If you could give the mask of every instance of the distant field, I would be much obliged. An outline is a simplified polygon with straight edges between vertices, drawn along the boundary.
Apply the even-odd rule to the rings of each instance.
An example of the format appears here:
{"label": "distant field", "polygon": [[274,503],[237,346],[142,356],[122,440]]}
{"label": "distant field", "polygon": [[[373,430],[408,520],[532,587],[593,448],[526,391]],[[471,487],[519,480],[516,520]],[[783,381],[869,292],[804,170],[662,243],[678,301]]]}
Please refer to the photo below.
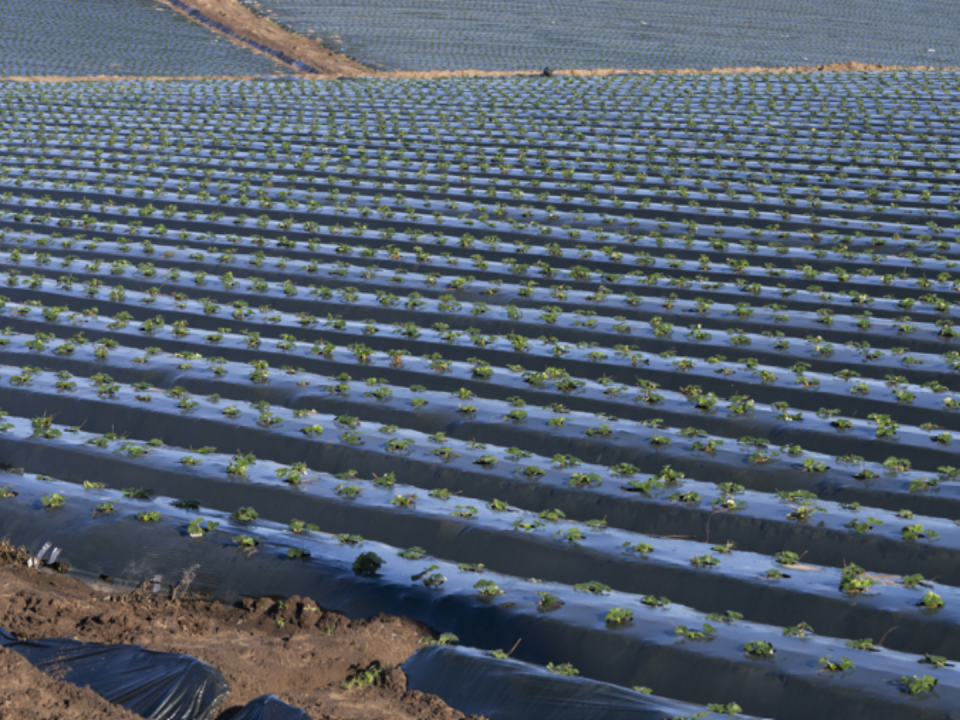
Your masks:
{"label": "distant field", "polygon": [[960,65],[960,52],[954,39],[960,23],[960,4],[921,0],[853,0],[841,3],[824,0],[651,0],[604,0],[588,3],[570,0],[527,3],[498,0],[363,0],[241,0],[246,6],[369,65],[401,70],[475,69],[511,70],[544,68],[701,68],[758,65],[768,67],[853,61],[900,65]]}
{"label": "distant field", "polygon": [[170,76],[275,74],[280,66],[256,53],[239,47],[154,0],[85,0],[81,2],[63,2],[59,0],[31,0],[17,3],[15,13],[8,9],[14,3],[4,3],[0,19],[0,76]]}

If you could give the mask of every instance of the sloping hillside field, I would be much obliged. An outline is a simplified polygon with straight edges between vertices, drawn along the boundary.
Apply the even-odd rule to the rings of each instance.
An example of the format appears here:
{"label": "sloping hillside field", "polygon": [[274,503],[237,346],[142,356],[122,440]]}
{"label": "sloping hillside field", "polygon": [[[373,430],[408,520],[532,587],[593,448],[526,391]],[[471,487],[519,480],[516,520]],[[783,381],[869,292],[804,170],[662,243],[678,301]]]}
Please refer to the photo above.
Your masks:
{"label": "sloping hillside field", "polygon": [[960,517],[958,295],[960,80],[950,73],[455,79],[439,81],[215,82],[0,86],[0,280],[2,297],[0,527],[33,553],[50,541],[73,572],[135,584],[155,576],[173,584],[198,564],[191,589],[222,598],[300,595],[352,617],[407,615],[482,651],[515,649],[509,660],[473,653],[441,660],[448,688],[501,671],[529,687],[548,687],[515,660],[622,686],[602,691],[619,703],[636,687],[654,692],[630,717],[735,711],[782,720],[853,718],[936,720],[960,717]]}

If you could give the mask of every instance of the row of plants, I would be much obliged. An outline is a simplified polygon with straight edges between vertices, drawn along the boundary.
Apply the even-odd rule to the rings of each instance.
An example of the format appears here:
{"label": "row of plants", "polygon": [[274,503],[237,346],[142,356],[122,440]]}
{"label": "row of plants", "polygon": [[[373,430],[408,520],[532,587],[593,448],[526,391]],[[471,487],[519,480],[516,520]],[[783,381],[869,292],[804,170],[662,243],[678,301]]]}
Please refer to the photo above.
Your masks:
{"label": "row of plants", "polygon": [[[347,534],[333,536],[308,528],[296,532],[281,524],[252,518],[248,507],[230,514],[204,509],[202,523],[218,523],[195,539],[191,526],[198,517],[195,510],[165,503],[145,504],[142,512],[158,513],[154,519],[129,522],[120,509],[78,525],[75,518],[92,515],[101,499],[76,485],[21,476],[12,496],[0,501],[0,514],[33,542],[52,537],[60,542],[70,522],[78,539],[96,526],[98,535],[115,538],[116,558],[99,559],[98,565],[114,574],[116,564],[132,556],[131,535],[163,550],[163,570],[173,576],[197,558],[227,567],[230,552],[246,558],[233,575],[238,590],[257,580],[249,574],[254,568],[271,569],[279,587],[289,594],[308,594],[324,607],[342,607],[349,617],[362,616],[373,608],[443,623],[441,628],[466,642],[491,650],[522,632],[530,650],[515,649],[516,657],[538,661],[545,655],[557,657],[554,669],[567,663],[592,677],[629,686],[647,681],[668,697],[683,693],[675,670],[710,667],[718,656],[746,677],[727,686],[725,694],[735,694],[746,707],[763,716],[780,707],[763,690],[772,685],[766,664],[756,659],[776,655],[778,669],[806,692],[830,686],[835,703],[850,708],[865,701],[863,687],[874,688],[868,696],[889,717],[917,717],[917,706],[910,697],[937,689],[923,706],[940,713],[955,684],[944,657],[870,651],[872,642],[860,649],[833,638],[815,636],[805,627],[783,629],[745,621],[732,612],[702,613],[655,596],[641,597],[618,592],[594,581],[573,587],[534,579],[519,579],[484,570],[479,580],[476,571],[410,549],[405,550]],[[611,642],[630,663],[611,662],[604,657]],[[931,677],[927,689],[910,688],[911,675]],[[64,502],[44,507],[41,500],[55,489]],[[72,555],[76,561],[89,563],[81,541]],[[720,692],[717,681],[707,681],[708,691]],[[780,711],[780,717],[801,717]]]}

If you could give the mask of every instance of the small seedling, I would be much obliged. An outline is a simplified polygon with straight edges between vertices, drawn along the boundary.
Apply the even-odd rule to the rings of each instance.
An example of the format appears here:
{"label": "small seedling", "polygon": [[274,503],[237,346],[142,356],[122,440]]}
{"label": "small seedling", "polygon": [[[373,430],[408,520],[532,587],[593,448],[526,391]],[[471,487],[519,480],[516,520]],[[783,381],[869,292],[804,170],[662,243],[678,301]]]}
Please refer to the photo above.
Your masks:
{"label": "small seedling", "polygon": [[242,550],[249,550],[255,548],[260,542],[260,538],[244,535],[233,536],[232,541]]}
{"label": "small seedling", "polygon": [[560,598],[548,592],[541,591],[536,593],[541,598],[538,604],[538,609],[548,611],[557,609],[565,603]]}
{"label": "small seedling", "polygon": [[669,606],[671,602],[667,597],[658,597],[651,595],[641,598],[641,603],[648,607],[661,608]]}
{"label": "small seedling", "polygon": [[498,587],[493,580],[489,580],[483,579],[474,584],[474,588],[477,589],[481,596],[490,597],[499,595],[505,592]]}
{"label": "small seedling", "polygon": [[160,520],[162,516],[161,512],[156,511],[152,511],[146,512],[137,513],[137,518],[142,522],[156,522]]}
{"label": "small seedling", "polygon": [[439,565],[433,564],[420,573],[411,576],[411,580],[416,581],[422,581],[425,586],[429,588],[436,588],[442,586],[448,579],[441,574],[433,571],[439,570]]}
{"label": "small seedling", "polygon": [[288,526],[288,531],[297,534],[303,534],[309,531],[319,531],[319,527],[315,525],[307,523],[301,520],[293,519]]}
{"label": "small seedling", "polygon": [[948,662],[948,659],[942,656],[932,655],[928,653],[918,663],[932,665],[937,668],[946,667],[953,667],[954,665]]}
{"label": "small seedling", "polygon": [[365,552],[358,556],[352,566],[355,573],[359,575],[366,575],[371,576],[376,574],[380,567],[384,564],[384,560],[376,554],[372,552]]}
{"label": "small seedling", "polygon": [[255,509],[251,507],[240,507],[229,516],[234,520],[240,522],[253,522],[258,519],[259,515]]}
{"label": "small seedling", "polygon": [[631,622],[634,616],[634,612],[631,610],[623,608],[612,608],[606,615],[605,619],[608,624],[617,625],[622,625]]}
{"label": "small seedling", "polygon": [[436,639],[425,637],[421,638],[418,642],[418,644],[447,646],[459,642],[459,638],[453,633],[443,633]]}
{"label": "small seedling", "polygon": [[937,679],[927,675],[921,677],[915,676],[911,677],[907,676],[902,676],[899,681],[906,693],[913,695],[927,693],[933,691],[938,683]]}
{"label": "small seedling", "polygon": [[708,704],[707,708],[711,712],[718,714],[732,716],[730,717],[736,716],[742,712],[742,708],[736,702],[732,702],[725,705],[721,703],[714,703]]}
{"label": "small seedling", "polygon": [[427,556],[427,552],[423,548],[417,547],[413,547],[399,552],[396,555],[409,560],[414,560],[421,559]]}
{"label": "small seedling", "polygon": [[154,498],[154,493],[152,490],[144,488],[126,488],[121,490],[122,494],[126,497],[133,499],[141,499],[148,500]]}
{"label": "small seedling", "polygon": [[780,551],[774,555],[774,561],[785,566],[790,566],[799,562],[800,556],[796,553],[789,551]]}
{"label": "small seedling", "polygon": [[196,518],[188,523],[187,531],[189,536],[194,538],[201,537],[206,533],[212,531],[221,524],[214,521],[207,521],[204,527],[202,518]]}
{"label": "small seedling", "polygon": [[851,563],[843,568],[839,590],[851,594],[863,594],[873,586],[879,584],[879,581],[865,576],[865,570],[855,564]]}
{"label": "small seedling", "polygon": [[932,591],[928,591],[917,604],[921,607],[929,609],[939,609],[945,607],[945,602],[941,596]]}
{"label": "small seedling", "polygon": [[775,652],[775,650],[771,643],[763,641],[753,641],[745,644],[744,649],[747,654],[758,657],[771,657]]}
{"label": "small seedling", "polygon": [[552,673],[567,676],[574,676],[579,675],[579,672],[571,663],[555,664],[551,662],[547,664],[546,669]]}
{"label": "small seedling", "polygon": [[712,626],[705,623],[702,630],[696,630],[682,625],[676,626],[674,633],[676,635],[684,637],[686,639],[694,641],[702,640],[716,633],[716,629]]}
{"label": "small seedling", "polygon": [[783,629],[783,636],[800,637],[805,637],[810,634],[813,634],[813,629],[807,622],[801,622],[795,626],[790,626]]}
{"label": "small seedling", "polygon": [[586,583],[576,584],[574,586],[574,590],[578,592],[582,592],[597,595],[608,595],[612,589],[608,585],[595,581],[591,581]]}
{"label": "small seedling", "polygon": [[820,665],[820,667],[829,672],[844,672],[848,670],[853,670],[856,666],[851,662],[849,658],[841,658],[839,662],[834,662],[831,660],[829,655],[825,655],[817,661]]}
{"label": "small seedling", "polygon": [[691,559],[691,563],[694,567],[705,568],[714,567],[720,565],[720,560],[708,554],[701,556],[693,556]]}

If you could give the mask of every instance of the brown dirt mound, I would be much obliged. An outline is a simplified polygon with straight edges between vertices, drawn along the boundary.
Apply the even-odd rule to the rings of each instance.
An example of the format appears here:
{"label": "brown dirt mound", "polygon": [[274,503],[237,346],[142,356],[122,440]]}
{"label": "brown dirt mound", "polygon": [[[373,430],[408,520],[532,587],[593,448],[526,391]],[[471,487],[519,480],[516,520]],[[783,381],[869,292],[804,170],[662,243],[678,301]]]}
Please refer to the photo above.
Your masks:
{"label": "brown dirt mound", "polygon": [[[0,566],[0,626],[24,639],[63,637],[102,643],[135,643],[152,650],[190,654],[222,670],[233,691],[221,711],[224,717],[258,695],[269,693],[306,710],[313,718],[331,720],[460,720],[466,717],[436,697],[406,690],[406,676],[398,667],[417,649],[420,638],[434,635],[429,628],[408,618],[381,615],[370,620],[351,621],[337,613],[324,611],[308,598],[292,597],[283,602],[267,598],[247,600],[235,606],[190,599],[175,601],[159,597],[117,594],[50,571],[39,572],[21,565]],[[120,720],[136,716],[109,705],[90,691],[60,683],[29,667],[17,654],[7,651],[0,656],[0,717],[21,720],[87,720],[92,717]],[[373,684],[346,691],[342,684],[373,667]],[[0,558],[6,557],[6,546],[0,546]]]}

